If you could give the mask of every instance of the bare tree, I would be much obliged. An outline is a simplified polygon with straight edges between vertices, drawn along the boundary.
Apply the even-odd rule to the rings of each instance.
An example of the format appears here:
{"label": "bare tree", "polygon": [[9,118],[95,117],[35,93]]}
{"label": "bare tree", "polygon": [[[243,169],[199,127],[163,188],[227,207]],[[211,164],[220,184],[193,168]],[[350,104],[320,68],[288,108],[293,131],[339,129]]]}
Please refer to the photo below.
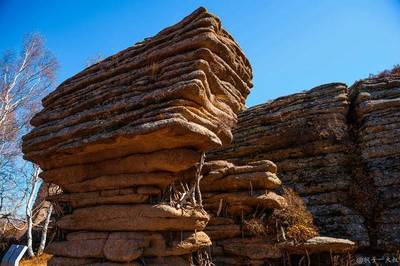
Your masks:
{"label": "bare tree", "polygon": [[39,179],[40,169],[39,167],[35,167],[34,171],[31,178],[31,189],[26,207],[26,217],[28,225],[27,234],[27,239],[28,253],[30,257],[34,257],[35,255],[33,249],[32,231],[33,225],[33,212],[32,210],[33,206],[33,202],[36,190],[39,183]]}
{"label": "bare tree", "polygon": [[[29,122],[32,116],[39,107],[41,98],[47,93],[53,84],[55,71],[57,66],[56,59],[45,49],[43,39],[37,34],[29,34],[24,39],[23,46],[20,54],[10,52],[6,52],[0,60],[0,218],[6,216],[14,215],[16,211],[16,206],[20,207],[22,202],[26,201],[27,185],[29,184],[23,175],[21,175],[19,170],[26,170],[26,164],[23,163],[21,154],[20,143],[21,136],[29,130]],[[32,171],[34,167],[30,167]]]}
{"label": "bare tree", "polygon": [[[55,71],[57,67],[57,63],[55,59],[49,51],[45,49],[44,42],[40,35],[36,34],[30,34],[25,37],[22,48],[20,53],[6,52],[0,59],[0,219],[6,219],[10,221],[20,220],[20,217],[24,215],[23,207],[26,203],[25,215],[30,221],[30,227],[32,227],[32,202],[34,199],[39,180],[38,176],[39,168],[35,166],[23,161],[20,144],[21,144],[21,136],[27,132],[30,127],[29,122],[33,115],[40,107],[40,101],[43,96],[48,93],[54,83]],[[32,232],[28,229],[28,236]]]}
{"label": "bare tree", "polygon": [[50,223],[50,219],[53,211],[53,206],[50,202],[50,205],[47,210],[47,215],[43,226],[41,239],[37,254],[40,255],[43,253],[45,246],[46,245],[48,228]]}

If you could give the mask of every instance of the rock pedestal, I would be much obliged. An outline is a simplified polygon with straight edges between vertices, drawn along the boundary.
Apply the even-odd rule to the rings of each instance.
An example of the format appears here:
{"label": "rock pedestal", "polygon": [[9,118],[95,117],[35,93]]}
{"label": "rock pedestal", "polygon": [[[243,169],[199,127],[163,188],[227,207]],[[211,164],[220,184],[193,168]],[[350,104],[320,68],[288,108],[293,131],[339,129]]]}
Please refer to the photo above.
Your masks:
{"label": "rock pedestal", "polygon": [[[230,142],[232,138],[230,130],[236,121],[236,115],[244,106],[244,101],[250,90],[252,74],[250,64],[234,40],[221,26],[219,19],[200,8],[180,22],[141,42],[88,68],[62,83],[58,88],[43,100],[44,109],[32,118],[33,130],[23,138],[23,149],[26,159],[38,164],[43,170],[41,176],[46,182],[58,184],[65,192],[50,199],[64,208],[64,212],[57,225],[65,236],[63,241],[52,243],[46,251],[54,255],[49,265],[111,265],[122,263],[133,265],[188,265],[206,257],[200,251],[211,244],[210,238],[203,231],[209,219],[208,214],[202,209],[198,183],[204,152]],[[178,180],[182,172],[191,172],[183,180]]]}

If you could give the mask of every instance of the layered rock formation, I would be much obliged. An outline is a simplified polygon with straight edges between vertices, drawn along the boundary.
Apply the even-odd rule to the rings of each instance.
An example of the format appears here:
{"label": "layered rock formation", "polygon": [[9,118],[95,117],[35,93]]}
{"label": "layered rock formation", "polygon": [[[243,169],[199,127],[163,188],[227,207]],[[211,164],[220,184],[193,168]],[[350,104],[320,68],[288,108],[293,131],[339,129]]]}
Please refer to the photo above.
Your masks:
{"label": "layered rock formation", "polygon": [[280,178],[285,185],[291,187],[302,196],[312,214],[321,234],[335,237],[348,238],[357,241],[359,245],[369,245],[369,238],[363,216],[353,208],[349,196],[353,178],[353,145],[347,122],[347,116],[349,108],[349,101],[346,84],[334,83],[320,86],[304,92],[280,98],[267,103],[250,108],[240,114],[238,125],[234,131],[234,141],[231,145],[207,154],[208,158],[215,159],[225,159],[235,163],[241,164],[268,159],[277,164]]}
{"label": "layered rock formation", "polygon": [[[285,261],[285,256],[319,254],[326,252],[334,254],[348,253],[354,248],[354,243],[348,240],[331,238],[317,237],[312,222],[308,221],[307,213],[304,213],[304,206],[299,198],[301,205],[297,206],[292,200],[273,192],[282,185],[276,174],[277,169],[275,164],[268,160],[255,161],[245,165],[235,165],[226,161],[207,161],[203,168],[203,177],[201,185],[204,207],[210,215],[210,220],[205,230],[212,240],[211,254],[215,265],[262,265],[274,263],[281,265]],[[291,231],[294,227],[299,230],[295,237]],[[282,210],[283,215],[276,214],[276,210]],[[294,217],[300,214],[300,219]],[[287,219],[282,222],[280,218]],[[291,261],[297,261],[293,257]]]}
{"label": "layered rock formation", "polygon": [[231,145],[217,149],[207,154],[208,159],[223,159],[236,164],[245,164],[267,159],[275,162],[278,166],[280,178],[285,185],[291,187],[301,195],[312,214],[321,234],[355,240],[360,247],[386,252],[396,251],[400,248],[399,187],[399,113],[400,77],[389,75],[361,80],[348,89],[346,85],[338,83],[323,85],[310,90],[280,98],[248,109],[240,113],[238,125],[234,130],[234,141]]}
{"label": "layered rock formation", "polygon": [[[26,159],[36,163],[43,169],[41,176],[46,182],[58,184],[65,192],[61,195],[52,197],[52,201],[64,206],[66,212],[57,224],[65,236],[64,241],[52,243],[47,250],[54,255],[50,265],[113,265],[117,263],[187,265],[205,257],[200,251],[211,244],[210,238],[202,231],[210,218],[201,206],[201,197],[198,183],[204,152],[230,142],[232,138],[231,129],[250,89],[252,76],[250,64],[231,36],[222,28],[218,18],[200,8],[180,22],[137,44],[88,68],[62,83],[58,88],[43,100],[44,109],[32,119],[33,130],[23,138],[23,149]],[[185,180],[177,180],[182,172],[186,172]]]}
{"label": "layered rock formation", "polygon": [[276,259],[282,257],[279,248],[269,239],[264,236],[251,233],[247,234],[243,229],[244,223],[247,219],[251,219],[252,215],[257,215],[257,212],[271,211],[276,208],[282,208],[286,203],[283,197],[276,194],[272,190],[280,186],[281,182],[276,175],[276,167],[271,161],[261,161],[242,166],[237,166],[226,161],[208,161],[203,168],[203,178],[201,184],[204,206],[207,211],[210,215],[210,221],[206,228],[206,232],[211,238],[213,242],[211,253],[213,258],[213,262],[217,265],[262,265],[265,259],[275,258]]}
{"label": "layered rock formation", "polygon": [[361,178],[364,182],[359,186],[371,188],[362,200],[364,202],[363,207],[370,223],[371,233],[374,242],[372,246],[382,250],[394,252],[400,250],[400,76],[388,76],[368,79],[358,82],[351,87],[352,109],[352,120],[355,126],[356,137],[363,169]]}

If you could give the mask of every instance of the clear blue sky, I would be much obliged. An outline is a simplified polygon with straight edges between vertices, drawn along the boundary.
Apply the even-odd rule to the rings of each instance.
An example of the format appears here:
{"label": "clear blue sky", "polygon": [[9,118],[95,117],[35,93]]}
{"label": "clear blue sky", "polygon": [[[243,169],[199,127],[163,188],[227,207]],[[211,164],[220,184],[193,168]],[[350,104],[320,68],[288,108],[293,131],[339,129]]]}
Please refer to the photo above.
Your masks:
{"label": "clear blue sky", "polygon": [[284,1],[278,0],[240,1],[226,0],[199,1],[191,0],[169,1],[136,1],[132,0],[98,1],[44,1],[0,0],[0,51],[10,48],[18,48],[24,33],[39,32],[46,38],[48,47],[58,58],[60,65],[58,80],[60,82],[84,68],[87,61],[99,54],[106,56],[111,55],[145,38],[178,21],[198,7],[202,5],[221,18],[223,25],[236,39],[252,63],[254,74],[254,88],[246,104],[250,106],[284,95],[304,90],[323,83],[339,81],[349,83],[400,63],[400,0],[312,0]]}

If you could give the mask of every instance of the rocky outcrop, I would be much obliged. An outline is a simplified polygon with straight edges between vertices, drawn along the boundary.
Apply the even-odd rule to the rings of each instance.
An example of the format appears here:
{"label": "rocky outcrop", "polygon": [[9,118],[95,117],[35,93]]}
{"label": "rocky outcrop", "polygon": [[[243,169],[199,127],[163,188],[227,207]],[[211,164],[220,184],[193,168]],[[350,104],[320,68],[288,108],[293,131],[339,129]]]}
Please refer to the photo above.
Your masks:
{"label": "rocky outcrop", "polygon": [[36,163],[43,169],[41,176],[46,182],[58,184],[65,193],[48,198],[65,211],[57,224],[64,237],[63,241],[52,243],[47,250],[54,255],[49,265],[111,265],[122,263],[154,265],[166,264],[188,265],[206,257],[201,251],[212,243],[203,230],[210,218],[201,206],[201,196],[198,185],[204,152],[230,142],[232,138],[231,127],[236,123],[236,113],[243,109],[245,99],[250,90],[252,74],[250,64],[234,40],[222,27],[218,18],[200,8],[177,24],[165,29],[153,37],[145,40],[88,68],[62,83],[58,88],[43,100],[43,109],[30,121],[35,128],[23,138],[23,149],[26,159]]}
{"label": "rocky outcrop", "polygon": [[352,184],[353,168],[353,145],[347,122],[347,116],[350,104],[346,84],[334,83],[320,86],[307,91],[284,97],[279,98],[270,102],[250,108],[240,113],[238,125],[234,131],[234,140],[232,145],[219,149],[207,154],[208,158],[226,159],[232,162],[241,164],[268,159],[277,164],[280,178],[285,185],[292,188],[301,195],[312,214],[321,234],[335,237],[348,238],[357,241],[359,245],[369,245],[369,238],[364,218],[352,205],[348,195]]}
{"label": "rocky outcrop", "polygon": [[370,228],[373,239],[373,246],[382,250],[394,252],[400,250],[400,76],[387,76],[377,77],[360,81],[351,87],[351,96],[353,104],[352,118],[356,129],[356,139],[360,154],[360,159],[363,166],[363,173],[360,184],[364,188],[371,188],[360,203],[368,218]]}
{"label": "rocky outcrop", "polygon": [[[355,243],[347,240],[322,237],[314,237],[317,233],[313,232],[308,236],[303,234],[305,230],[312,231],[313,227],[305,222],[302,217],[297,221],[290,221],[293,217],[304,210],[300,208],[296,209],[292,202],[275,191],[282,185],[276,174],[277,168],[275,164],[268,160],[254,161],[245,165],[235,165],[227,161],[219,160],[206,162],[203,168],[203,177],[201,185],[204,207],[210,215],[210,220],[205,230],[212,240],[211,254],[215,265],[264,265],[275,261],[280,266],[285,256],[327,253],[340,254],[352,251]],[[284,223],[294,225],[305,240],[293,238],[289,229],[281,226],[276,218],[275,210],[285,210]],[[279,225],[279,230],[275,230]]]}
{"label": "rocky outcrop", "polygon": [[211,252],[215,265],[254,265],[270,258],[280,258],[282,255],[279,248],[269,239],[261,234],[257,235],[250,232],[248,234],[243,230],[244,222],[249,219],[258,212],[271,211],[276,208],[283,208],[286,203],[284,198],[271,190],[280,186],[281,182],[276,175],[276,167],[271,161],[259,161],[248,165],[240,166],[235,165],[226,161],[208,161],[203,168],[203,177],[201,185],[204,207],[210,215],[210,221],[206,228],[206,233],[211,237],[213,244]]}
{"label": "rocky outcrop", "polygon": [[400,245],[399,200],[399,122],[400,78],[395,76],[381,76],[376,78],[370,78],[356,83],[349,90],[345,84],[336,83],[323,85],[310,90],[280,98],[261,105],[252,107],[240,113],[238,125],[233,131],[234,140],[231,145],[217,149],[207,154],[208,159],[223,159],[236,164],[245,164],[268,159],[277,164],[280,178],[285,185],[291,187],[301,195],[312,214],[321,234],[330,236],[350,239],[357,242],[358,246],[388,252],[398,250]]}

